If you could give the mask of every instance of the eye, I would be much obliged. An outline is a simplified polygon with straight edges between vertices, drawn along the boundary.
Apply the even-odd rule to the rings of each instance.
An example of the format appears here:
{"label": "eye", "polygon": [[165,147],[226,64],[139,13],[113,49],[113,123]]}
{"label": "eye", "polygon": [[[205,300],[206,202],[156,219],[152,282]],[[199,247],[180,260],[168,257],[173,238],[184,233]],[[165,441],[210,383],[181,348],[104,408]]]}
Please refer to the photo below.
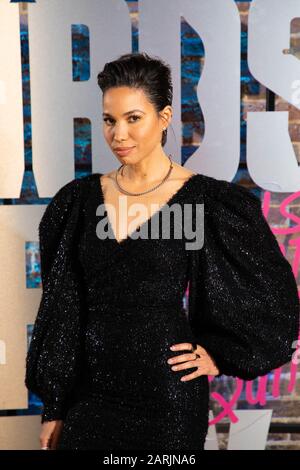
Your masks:
{"label": "eye", "polygon": [[103,121],[107,123],[108,121],[112,121],[112,119],[110,118],[104,118]]}
{"label": "eye", "polygon": [[135,122],[139,120],[140,118],[140,116],[136,115],[131,115],[129,119],[131,118],[135,118],[133,122]]}
{"label": "eye", "polygon": [[[134,120],[130,122],[137,122],[141,117],[137,115],[131,115],[128,119],[132,119]],[[108,117],[104,118],[103,121],[109,125],[111,125],[111,122],[115,121],[114,120]]]}

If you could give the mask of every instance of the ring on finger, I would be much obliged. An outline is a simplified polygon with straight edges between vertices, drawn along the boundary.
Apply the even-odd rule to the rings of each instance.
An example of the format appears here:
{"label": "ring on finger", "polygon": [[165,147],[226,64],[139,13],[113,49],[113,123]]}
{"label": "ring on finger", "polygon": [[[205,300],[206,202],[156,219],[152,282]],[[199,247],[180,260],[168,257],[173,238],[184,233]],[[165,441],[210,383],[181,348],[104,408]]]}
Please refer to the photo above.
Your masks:
{"label": "ring on finger", "polygon": [[195,353],[196,357],[196,359],[200,358],[201,357],[200,354],[199,354],[195,352],[197,348],[197,344],[194,342],[192,343],[190,344],[192,344],[192,348],[191,351]]}

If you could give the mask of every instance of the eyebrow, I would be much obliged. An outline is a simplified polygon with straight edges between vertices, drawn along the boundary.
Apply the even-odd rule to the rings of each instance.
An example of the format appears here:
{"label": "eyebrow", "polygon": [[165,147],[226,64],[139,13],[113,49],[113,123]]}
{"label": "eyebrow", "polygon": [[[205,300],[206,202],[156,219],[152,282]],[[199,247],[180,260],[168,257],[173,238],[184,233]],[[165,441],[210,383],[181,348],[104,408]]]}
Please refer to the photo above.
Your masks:
{"label": "eyebrow", "polygon": [[[123,113],[123,116],[130,114],[137,111],[142,112],[144,115],[145,113],[145,112],[141,110],[137,109],[136,109]],[[109,113],[103,112],[102,115],[105,116],[112,116]]]}

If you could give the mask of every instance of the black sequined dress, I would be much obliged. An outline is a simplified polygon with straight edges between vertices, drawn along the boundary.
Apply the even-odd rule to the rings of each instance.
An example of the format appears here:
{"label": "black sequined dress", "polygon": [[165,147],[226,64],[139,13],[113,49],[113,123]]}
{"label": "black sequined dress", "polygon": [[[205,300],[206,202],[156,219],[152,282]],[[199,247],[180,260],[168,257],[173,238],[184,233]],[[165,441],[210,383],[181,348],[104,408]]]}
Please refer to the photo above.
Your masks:
{"label": "black sequined dress", "polygon": [[[299,297],[294,274],[262,212],[261,201],[240,185],[198,174],[191,176],[165,205],[140,227],[145,238],[131,236],[119,243],[112,237],[98,237],[99,222],[106,221],[107,212],[96,214],[96,208],[104,203],[100,183],[101,173],[95,173],[69,182],[59,189],[47,206],[39,225],[39,235],[43,291],[26,359],[25,386],[43,400],[42,422],[62,419],[64,424],[58,449],[95,449],[192,450],[203,449],[208,426],[209,384],[207,374],[185,382],[180,381],[181,377],[195,371],[194,367],[180,371],[172,371],[167,359],[183,352],[169,350],[171,344],[196,341],[214,358],[221,374],[251,381],[289,362],[292,358],[299,334]],[[201,249],[187,249],[186,231],[174,232],[174,218],[170,216],[170,233],[161,233],[167,226],[160,217],[178,204],[185,216],[188,205],[193,208],[189,223],[197,233],[197,206],[204,204],[204,243]],[[183,306],[183,299],[188,283],[189,289],[187,312]]]}
{"label": "black sequined dress", "polygon": [[[89,196],[85,202],[78,246],[78,256],[83,275],[88,317],[85,340],[86,376],[82,393],[70,408],[65,421],[59,449],[113,448],[126,449],[199,449],[203,447],[208,424],[208,379],[206,375],[183,383],[179,378],[197,369],[193,368],[173,372],[166,359],[187,351],[171,352],[170,345],[177,343],[195,341],[187,317],[183,302],[188,279],[188,258],[183,239],[145,239],[128,237],[119,243],[115,238],[99,239],[95,227],[101,218],[96,215],[96,208],[103,200],[98,178],[94,178]],[[168,203],[179,203],[184,200],[184,191],[190,181],[186,182]],[[160,210],[146,222],[142,224],[143,228],[159,216]]]}

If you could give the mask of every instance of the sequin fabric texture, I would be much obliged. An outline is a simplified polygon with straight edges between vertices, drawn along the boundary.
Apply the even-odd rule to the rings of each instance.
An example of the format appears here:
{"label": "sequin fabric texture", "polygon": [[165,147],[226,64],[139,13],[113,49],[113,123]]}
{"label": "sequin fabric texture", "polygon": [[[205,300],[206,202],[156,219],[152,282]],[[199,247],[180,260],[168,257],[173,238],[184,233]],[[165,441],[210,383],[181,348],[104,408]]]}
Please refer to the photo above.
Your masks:
{"label": "sequin fabric texture", "polygon": [[[193,175],[168,202],[177,203],[204,203],[205,240],[202,250],[185,250],[185,239],[133,239],[129,237],[119,244],[115,239],[98,239],[95,228],[97,223],[96,208],[103,200],[99,182],[100,174],[96,173],[83,178],[72,180],[58,191],[47,208],[39,226],[43,292],[26,361],[25,386],[41,397],[44,405],[42,420],[64,419],[64,425],[58,449],[123,449],[192,450],[203,449],[208,427],[209,387],[207,375],[182,383],[180,377],[192,372],[194,368],[173,372],[166,360],[183,351],[172,352],[169,348],[174,343],[197,341],[213,356],[221,373],[250,380],[290,361],[294,352],[293,343],[298,337],[299,321],[299,303],[296,283],[290,265],[282,255],[276,240],[262,214],[259,200],[247,190],[236,184],[202,175]],[[182,299],[188,280],[190,287],[188,316],[183,308]],[[160,215],[160,211],[143,226],[151,223]]]}

